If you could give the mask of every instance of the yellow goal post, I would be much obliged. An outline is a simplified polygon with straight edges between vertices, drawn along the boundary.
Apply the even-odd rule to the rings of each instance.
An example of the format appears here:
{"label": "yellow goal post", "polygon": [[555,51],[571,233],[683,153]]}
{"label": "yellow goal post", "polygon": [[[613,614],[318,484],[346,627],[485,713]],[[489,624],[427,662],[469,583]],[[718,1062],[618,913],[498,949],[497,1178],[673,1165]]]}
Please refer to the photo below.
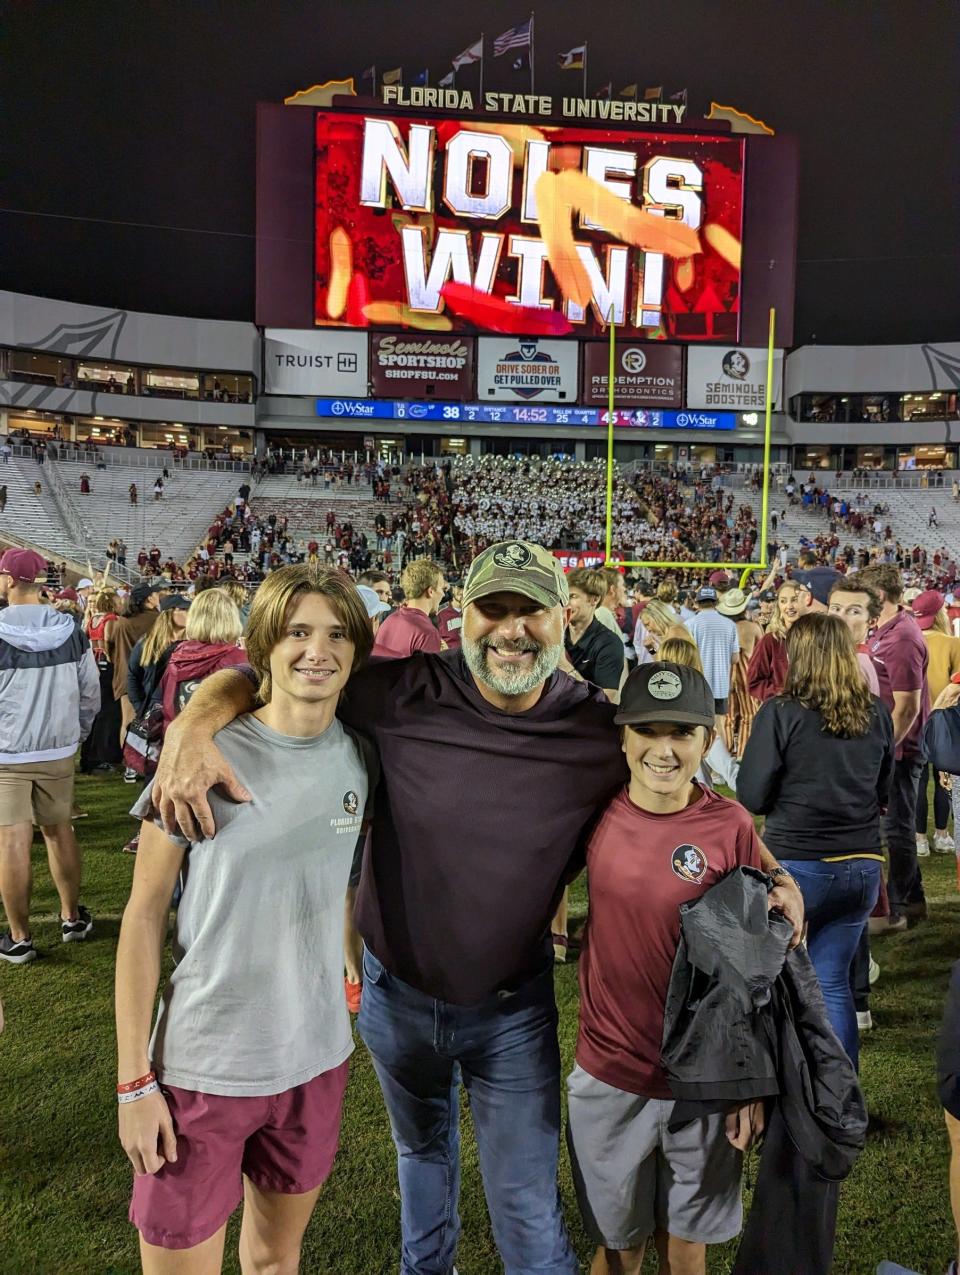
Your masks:
{"label": "yellow goal post", "polygon": [[775,309],[770,309],[769,316],[764,428],[763,463],[759,562],[754,563],[663,561],[642,560],[637,562],[612,558],[614,461],[615,363],[616,331],[612,308],[608,322],[609,334],[608,411],[607,436],[605,566],[684,570],[689,569],[731,569],[740,571],[740,584],[743,588],[754,571],[769,571],[767,559],[769,512],[771,431],[774,376]]}

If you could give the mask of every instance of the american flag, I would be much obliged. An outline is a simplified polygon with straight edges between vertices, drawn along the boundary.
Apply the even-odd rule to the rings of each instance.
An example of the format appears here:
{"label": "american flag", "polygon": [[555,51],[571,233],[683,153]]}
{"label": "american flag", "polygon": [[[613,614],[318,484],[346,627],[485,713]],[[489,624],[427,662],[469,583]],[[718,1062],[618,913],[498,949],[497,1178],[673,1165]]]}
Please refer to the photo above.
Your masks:
{"label": "american flag", "polygon": [[494,45],[494,56],[499,56],[514,48],[529,47],[531,40],[532,17],[525,22],[512,28],[495,38]]}

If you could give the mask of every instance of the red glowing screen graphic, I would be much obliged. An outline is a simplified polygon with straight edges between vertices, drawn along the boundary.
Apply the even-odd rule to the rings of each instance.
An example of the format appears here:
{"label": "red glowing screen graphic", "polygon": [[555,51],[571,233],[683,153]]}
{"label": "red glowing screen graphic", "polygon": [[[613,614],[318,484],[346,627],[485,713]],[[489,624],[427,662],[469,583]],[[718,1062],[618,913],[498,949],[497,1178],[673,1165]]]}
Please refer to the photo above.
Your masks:
{"label": "red glowing screen graphic", "polygon": [[412,116],[319,111],[316,116],[314,321],[317,325],[543,335],[602,336],[611,311],[623,336],[685,341],[738,340],[740,327],[744,154],[742,138]]}

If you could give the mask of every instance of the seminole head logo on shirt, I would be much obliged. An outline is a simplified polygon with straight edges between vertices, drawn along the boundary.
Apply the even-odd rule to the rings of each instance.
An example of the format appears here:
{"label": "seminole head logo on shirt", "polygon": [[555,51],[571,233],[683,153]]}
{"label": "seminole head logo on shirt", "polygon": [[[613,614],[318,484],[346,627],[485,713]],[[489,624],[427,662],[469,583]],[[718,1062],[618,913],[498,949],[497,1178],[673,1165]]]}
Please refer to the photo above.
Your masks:
{"label": "seminole head logo on shirt", "polygon": [[691,883],[700,883],[704,878],[708,867],[708,863],[705,855],[699,848],[690,844],[685,844],[677,847],[672,853],[671,860],[672,871],[681,879]]}

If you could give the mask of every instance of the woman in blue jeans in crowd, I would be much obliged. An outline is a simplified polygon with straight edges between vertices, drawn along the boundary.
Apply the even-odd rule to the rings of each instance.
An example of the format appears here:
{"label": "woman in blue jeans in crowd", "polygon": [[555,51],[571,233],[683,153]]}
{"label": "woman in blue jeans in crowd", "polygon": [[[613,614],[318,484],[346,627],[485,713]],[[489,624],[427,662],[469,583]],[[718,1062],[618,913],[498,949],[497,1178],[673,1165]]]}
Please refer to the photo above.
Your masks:
{"label": "woman in blue jeans in crowd", "polygon": [[819,978],[831,1023],[855,1066],[859,1062],[857,1025],[849,971],[865,923],[878,897],[882,863],[880,817],[885,804],[895,755],[892,718],[880,700],[869,691],[858,662],[853,637],[845,624],[834,616],[816,612],[799,618],[786,636],[789,669],[783,693],[765,702],[756,716],[737,780],[737,799],[754,813],[766,815],[764,841],[773,854],[788,866],[803,894],[808,924],[808,951]]}

